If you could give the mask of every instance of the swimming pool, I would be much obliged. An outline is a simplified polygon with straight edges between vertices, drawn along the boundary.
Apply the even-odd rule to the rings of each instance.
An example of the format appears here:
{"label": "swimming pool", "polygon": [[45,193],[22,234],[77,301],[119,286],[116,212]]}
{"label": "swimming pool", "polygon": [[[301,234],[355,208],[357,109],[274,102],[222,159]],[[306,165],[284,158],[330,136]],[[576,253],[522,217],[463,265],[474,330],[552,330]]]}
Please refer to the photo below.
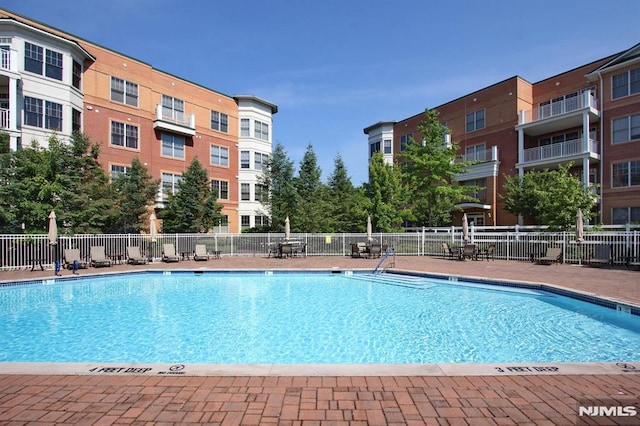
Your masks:
{"label": "swimming pool", "polygon": [[140,273],[71,280],[45,280],[46,283],[0,287],[0,362],[131,362],[257,364],[373,364],[537,362],[599,362],[640,361],[640,317],[589,303],[538,290],[483,285],[423,277],[404,277],[385,273],[384,277],[355,273],[258,273]]}

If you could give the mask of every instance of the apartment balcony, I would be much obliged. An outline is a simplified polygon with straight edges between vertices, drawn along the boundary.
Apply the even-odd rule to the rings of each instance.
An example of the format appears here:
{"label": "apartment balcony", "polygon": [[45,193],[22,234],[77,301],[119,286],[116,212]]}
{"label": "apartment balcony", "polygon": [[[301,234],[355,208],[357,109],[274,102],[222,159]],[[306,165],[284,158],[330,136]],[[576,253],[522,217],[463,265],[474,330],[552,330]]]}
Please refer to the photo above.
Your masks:
{"label": "apartment balcony", "polygon": [[156,118],[153,125],[154,129],[158,129],[163,131],[167,131],[187,136],[195,136],[196,132],[195,121],[195,114],[186,114],[174,110],[166,111],[165,110],[160,103],[156,109]]}
{"label": "apartment balcony", "polygon": [[456,179],[460,181],[462,180],[477,179],[492,176],[496,176],[498,173],[499,160],[498,159],[498,150],[497,146],[494,146],[489,149],[464,155],[454,162],[473,162],[475,163],[468,167],[465,173],[457,175]]}
{"label": "apartment balcony", "polygon": [[521,167],[549,166],[556,165],[570,161],[577,160],[587,156],[591,159],[600,160],[599,145],[597,140],[589,139],[585,148],[583,139],[575,139],[560,143],[556,143],[532,148],[524,149],[523,156],[517,165]]}
{"label": "apartment balcony", "polygon": [[[520,111],[519,118],[519,122],[515,129],[523,131],[524,134],[534,136],[561,131],[565,129],[583,126],[584,122],[588,120],[589,124],[599,121],[600,114],[598,107],[598,101],[590,92],[586,91],[570,98],[568,95],[561,100],[551,101],[534,109],[525,111]],[[588,117],[585,121],[585,115]]]}

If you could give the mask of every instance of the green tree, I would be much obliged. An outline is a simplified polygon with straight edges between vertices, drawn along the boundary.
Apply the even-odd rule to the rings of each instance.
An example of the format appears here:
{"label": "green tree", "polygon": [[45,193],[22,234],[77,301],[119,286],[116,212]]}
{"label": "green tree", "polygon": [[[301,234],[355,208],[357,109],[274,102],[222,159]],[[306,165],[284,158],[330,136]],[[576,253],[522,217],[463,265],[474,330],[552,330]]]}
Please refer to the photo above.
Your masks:
{"label": "green tree", "polygon": [[298,175],[294,181],[294,187],[296,191],[298,199],[294,215],[291,215],[291,230],[297,232],[323,232],[328,226],[329,221],[327,213],[327,188],[321,181],[321,170],[317,162],[317,157],[314,152],[311,144],[309,144],[301,161]]}
{"label": "green tree", "polygon": [[118,198],[119,212],[119,216],[116,221],[113,232],[132,233],[139,233],[145,226],[148,219],[149,208],[153,203],[160,180],[153,180],[146,167],[137,157],[132,160],[131,166],[128,172],[120,175],[111,182]]}
{"label": "green tree", "polygon": [[267,194],[266,198],[263,204],[269,213],[271,220],[270,230],[277,232],[283,232],[286,217],[294,214],[298,202],[296,191],[294,185],[294,166],[282,144],[277,142],[274,150],[268,161],[266,169],[263,172],[260,182],[266,190]]}
{"label": "green tree", "polygon": [[457,175],[465,172],[470,163],[454,161],[459,158],[457,154],[458,144],[453,141],[449,147],[444,142],[448,129],[439,122],[437,110],[425,109],[424,118],[417,127],[418,132],[422,137],[421,143],[411,140],[401,155],[401,166],[404,182],[410,190],[411,205],[410,206],[412,219],[415,223],[427,226],[441,226],[451,222],[451,211],[455,209],[455,204],[464,201],[477,201],[470,194],[480,188],[458,185],[455,181]]}
{"label": "green tree", "polygon": [[505,192],[501,197],[505,203],[505,210],[515,214],[532,217],[540,225],[547,225],[555,229],[566,230],[572,227],[575,223],[577,211],[581,208],[586,221],[593,216],[592,210],[598,197],[593,190],[594,186],[587,187],[582,184],[581,180],[570,172],[571,162],[554,170],[530,171],[521,176],[507,176],[504,188]]}
{"label": "green tree", "polygon": [[328,228],[324,229],[323,232],[362,232],[366,230],[366,221],[367,215],[366,200],[363,192],[361,188],[354,188],[341,155],[337,155],[334,160],[334,170],[327,180],[328,193],[327,218],[329,219]]}
{"label": "green tree", "polygon": [[34,141],[25,149],[3,155],[4,165],[0,184],[1,228],[7,232],[17,232],[23,223],[25,232],[46,232],[49,212],[55,209],[60,226],[67,232],[76,233],[100,233],[110,229],[117,214],[115,200],[109,184],[109,179],[98,163],[99,148],[81,133],[74,133],[69,143],[61,142],[55,133],[48,138],[48,148],[42,148]]}
{"label": "green tree", "polygon": [[385,163],[381,153],[377,153],[372,156],[369,166],[369,181],[363,185],[365,195],[368,200],[368,210],[372,219],[372,225],[375,230],[383,232],[394,232],[401,231],[403,224],[406,219],[406,207],[408,200],[408,193],[407,189],[402,182],[402,176],[399,168],[393,166]]}
{"label": "green tree", "polygon": [[217,194],[212,193],[207,173],[197,158],[194,158],[183,175],[176,194],[170,194],[166,208],[162,211],[161,216],[163,220],[163,232],[172,233],[190,233],[207,232],[223,218],[220,213],[223,206],[216,202]]}

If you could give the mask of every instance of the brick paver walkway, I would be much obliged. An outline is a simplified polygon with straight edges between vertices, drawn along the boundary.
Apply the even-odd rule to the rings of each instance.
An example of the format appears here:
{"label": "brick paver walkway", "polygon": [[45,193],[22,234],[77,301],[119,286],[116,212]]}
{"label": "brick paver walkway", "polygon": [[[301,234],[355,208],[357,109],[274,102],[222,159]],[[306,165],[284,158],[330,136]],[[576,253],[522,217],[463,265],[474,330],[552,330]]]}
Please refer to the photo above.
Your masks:
{"label": "brick paver walkway", "polygon": [[[0,375],[0,424],[228,424],[337,425],[346,424],[379,425],[385,424],[484,425],[576,425],[578,405],[590,397],[611,405],[635,406],[639,416],[590,418],[586,424],[640,424],[640,373],[627,372],[618,374],[468,376],[304,376],[166,377],[135,375]],[[640,301],[640,272],[621,269],[600,269],[569,265],[543,266],[520,262],[459,262],[423,257],[398,257],[396,269],[524,281],[549,283],[638,305]],[[378,261],[346,258],[266,259],[257,258],[224,258],[203,263],[183,262],[168,267],[194,269],[373,268]],[[0,280],[53,276],[51,271],[0,272]],[[89,269],[80,273],[105,272],[105,269]],[[132,267],[116,266],[109,271],[124,270]],[[159,268],[168,266],[152,264],[148,268]]]}

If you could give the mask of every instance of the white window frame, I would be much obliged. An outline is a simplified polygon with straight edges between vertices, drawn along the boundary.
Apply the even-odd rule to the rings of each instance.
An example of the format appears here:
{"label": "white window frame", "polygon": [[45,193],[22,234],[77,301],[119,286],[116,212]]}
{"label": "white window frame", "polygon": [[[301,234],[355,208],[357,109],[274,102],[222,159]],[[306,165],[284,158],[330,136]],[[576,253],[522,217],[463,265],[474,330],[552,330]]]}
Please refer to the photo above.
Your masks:
{"label": "white window frame", "polygon": [[229,163],[229,148],[211,144],[210,147],[210,164],[215,166],[228,167]]}
{"label": "white window frame", "polygon": [[185,143],[186,141],[184,136],[163,132],[161,135],[161,150],[162,156],[167,157],[179,159],[185,159]]}
{"label": "white window frame", "polygon": [[[465,119],[465,127],[466,133],[470,133],[476,131],[486,128],[486,109],[481,109],[476,111],[466,114]],[[479,117],[481,114],[481,118]]]}
{"label": "white window frame", "polygon": [[[139,126],[113,120],[111,122],[110,145],[115,146],[126,148],[135,149],[139,149]],[[122,129],[122,133],[117,133],[117,136],[122,138],[122,143],[114,143],[114,136],[116,134],[114,126],[118,126]]]}
{"label": "white window frame", "polygon": [[139,103],[139,89],[138,84],[113,76],[111,76],[110,91],[110,99],[111,101],[134,107],[138,107]]}
{"label": "white window frame", "polygon": [[[628,116],[612,119],[611,126],[611,143],[615,144],[638,140],[640,140],[640,114],[637,114]],[[624,134],[624,139],[617,139],[616,134]],[[616,129],[617,124],[623,126]]]}

